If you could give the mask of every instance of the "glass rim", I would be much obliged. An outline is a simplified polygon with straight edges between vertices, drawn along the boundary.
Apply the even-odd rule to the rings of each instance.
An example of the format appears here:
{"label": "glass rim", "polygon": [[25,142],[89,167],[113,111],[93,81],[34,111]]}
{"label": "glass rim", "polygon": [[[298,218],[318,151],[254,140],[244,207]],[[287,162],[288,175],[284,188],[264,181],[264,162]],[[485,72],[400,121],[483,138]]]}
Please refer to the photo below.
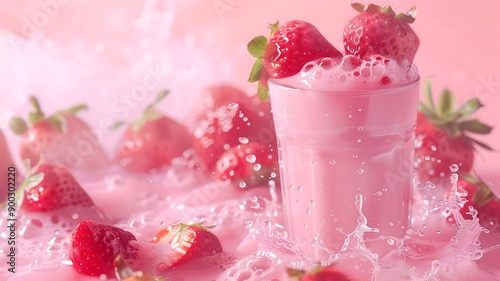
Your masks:
{"label": "glass rim", "polygon": [[[415,85],[420,83],[421,78],[419,74],[418,78],[411,82],[404,84],[393,86],[383,87],[375,89],[364,89],[356,90],[342,89],[318,90],[310,88],[299,88],[280,82],[285,79],[289,77],[283,78],[268,78],[268,85],[272,84],[282,89],[295,92],[301,92],[306,91],[310,93],[322,93],[326,94],[347,95],[370,95],[383,94],[389,91],[395,90],[403,88],[410,88]],[[268,95],[272,96],[271,90]],[[271,88],[269,85],[269,89]]]}

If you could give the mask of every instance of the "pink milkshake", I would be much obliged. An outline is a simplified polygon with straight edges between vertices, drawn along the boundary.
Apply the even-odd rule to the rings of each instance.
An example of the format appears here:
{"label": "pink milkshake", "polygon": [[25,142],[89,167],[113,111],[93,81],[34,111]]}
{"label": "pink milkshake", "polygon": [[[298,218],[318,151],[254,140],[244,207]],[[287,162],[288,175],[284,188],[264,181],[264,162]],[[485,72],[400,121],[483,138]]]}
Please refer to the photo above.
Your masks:
{"label": "pink milkshake", "polygon": [[[306,64],[301,72],[292,77],[269,80],[270,97],[278,140],[285,224],[289,237],[300,245],[306,253],[318,259],[328,257],[329,250],[340,251],[347,235],[356,229],[359,217],[355,203],[357,194],[361,194],[364,202],[362,207],[369,227],[378,229],[378,233],[365,238],[388,236],[402,238],[408,230],[412,183],[412,163],[414,144],[414,131],[418,103],[419,79],[417,68],[406,61],[401,62],[377,55],[360,60],[348,54],[340,61],[326,58]],[[380,254],[390,247],[383,238],[375,244],[369,244]]]}

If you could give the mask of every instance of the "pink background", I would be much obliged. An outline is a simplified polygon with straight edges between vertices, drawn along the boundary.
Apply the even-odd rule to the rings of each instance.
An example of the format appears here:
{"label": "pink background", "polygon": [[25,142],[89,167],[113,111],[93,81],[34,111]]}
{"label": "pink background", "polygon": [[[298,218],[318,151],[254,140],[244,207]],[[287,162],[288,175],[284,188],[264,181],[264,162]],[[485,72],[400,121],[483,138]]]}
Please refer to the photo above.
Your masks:
{"label": "pink background", "polygon": [[[279,19],[283,22],[292,19],[301,19],[313,23],[337,48],[342,49],[342,32],[345,22],[356,14],[349,6],[350,1],[317,0],[313,1],[216,0],[162,1],[138,0],[131,1],[69,0],[12,1],[0,0],[0,128],[5,131],[12,149],[17,139],[6,128],[8,119],[18,112],[27,115],[26,98],[33,93],[41,98],[47,112],[83,102],[90,104],[90,110],[82,114],[101,135],[108,151],[112,152],[118,134],[105,131],[106,124],[117,119],[132,119],[152,100],[157,90],[163,87],[171,89],[173,93],[162,106],[164,111],[180,120],[186,117],[196,96],[206,84],[226,82],[251,90],[256,87],[245,82],[253,61],[246,51],[246,43],[255,36],[268,33],[266,25]],[[418,8],[418,16],[413,26],[422,42],[415,60],[423,81],[432,77],[435,94],[447,87],[455,93],[460,103],[471,97],[479,97],[486,106],[477,116],[489,124],[497,126],[500,100],[500,36],[498,30],[500,26],[500,0],[439,1],[386,1],[376,2],[381,5],[390,4],[398,11],[405,11],[415,4]],[[490,182],[495,190],[500,191],[499,158],[498,152],[487,152],[480,150],[475,169]],[[153,77],[157,83],[138,98],[130,100],[130,96],[142,85],[144,77]],[[495,129],[492,134],[481,139],[496,149],[500,148],[500,130]],[[127,106],[127,113],[116,116],[118,106]]]}

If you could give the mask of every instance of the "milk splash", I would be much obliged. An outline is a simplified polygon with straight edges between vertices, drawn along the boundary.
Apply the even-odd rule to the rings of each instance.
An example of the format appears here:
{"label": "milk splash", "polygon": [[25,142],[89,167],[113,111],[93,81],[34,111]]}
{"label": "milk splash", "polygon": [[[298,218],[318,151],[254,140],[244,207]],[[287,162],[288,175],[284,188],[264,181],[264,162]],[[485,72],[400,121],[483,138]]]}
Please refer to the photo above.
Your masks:
{"label": "milk splash", "polygon": [[[413,206],[418,209],[413,215],[414,225],[404,237],[381,236],[368,239],[364,235],[378,230],[370,227],[363,212],[363,199],[360,194],[355,197],[357,212],[357,227],[351,232],[345,234],[344,244],[338,252],[314,244],[329,255],[327,259],[317,261],[306,255],[297,244],[291,241],[282,225],[282,210],[277,188],[272,180],[268,186],[240,191],[229,185],[220,185],[191,171],[174,168],[162,175],[149,179],[149,192],[144,193],[144,179],[122,174],[112,175],[101,181],[95,181],[87,185],[91,194],[99,194],[105,198],[110,198],[120,189],[124,194],[122,199],[134,198],[138,201],[134,209],[119,220],[112,223],[134,233],[140,242],[143,259],[141,269],[156,271],[172,280],[197,280],[210,276],[209,280],[289,280],[285,275],[285,268],[310,269],[316,266],[333,264],[355,280],[469,280],[476,277],[485,280],[500,280],[500,270],[480,268],[475,262],[486,252],[499,250],[500,243],[482,250],[479,237],[486,232],[479,224],[475,210],[470,210],[473,220],[465,220],[459,213],[459,206],[465,196],[457,191],[457,173],[451,177],[452,195],[449,200],[434,200],[423,195],[421,190],[417,190],[419,202]],[[47,216],[35,214],[20,214],[20,230],[18,235],[19,261],[17,268],[16,280],[29,280],[36,274],[48,274],[47,280],[55,280],[71,268],[67,261],[69,235],[76,221],[81,218],[107,221],[96,213],[83,210],[68,211]],[[161,270],[161,263],[165,261],[165,250],[150,243],[150,239],[158,229],[181,221],[190,223],[199,222],[214,226],[213,230],[223,242],[224,254],[199,260],[183,267]],[[443,225],[445,221],[441,214],[448,208],[457,222],[456,227]],[[382,256],[370,246],[374,243],[386,243],[393,248]],[[2,244],[1,263],[5,264],[5,249],[7,232],[3,226],[0,236]],[[100,280],[73,273],[70,280]],[[1,279],[12,277],[2,268]],[[157,192],[157,196],[153,199],[147,197],[152,192]],[[4,227],[6,215],[3,211],[1,220]],[[417,222],[425,221],[425,227]]]}

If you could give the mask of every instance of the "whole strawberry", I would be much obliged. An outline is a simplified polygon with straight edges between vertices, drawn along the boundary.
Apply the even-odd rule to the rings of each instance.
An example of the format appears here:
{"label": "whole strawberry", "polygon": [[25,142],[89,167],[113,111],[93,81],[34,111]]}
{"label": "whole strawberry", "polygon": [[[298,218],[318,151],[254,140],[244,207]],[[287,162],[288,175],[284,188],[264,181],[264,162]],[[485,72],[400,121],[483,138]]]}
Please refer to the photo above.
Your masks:
{"label": "whole strawberry", "polygon": [[397,16],[390,6],[382,7],[372,4],[363,5],[358,3],[353,3],[352,7],[361,13],[349,21],[348,21],[344,29],[344,47],[346,54],[352,54],[361,58],[371,55],[377,54],[394,58],[398,60],[405,59],[412,63],[420,43],[419,39],[409,24],[415,21],[413,16],[415,9],[410,10],[407,14],[398,14]]}
{"label": "whole strawberry", "polygon": [[270,147],[257,142],[250,142],[246,144],[243,144],[233,147],[221,155],[214,170],[214,177],[219,181],[236,183],[242,188],[243,188],[266,184],[272,179],[276,178],[276,174],[278,173],[278,161],[275,157],[275,154],[268,148]]}
{"label": "whole strawberry", "polygon": [[41,109],[37,99],[31,96],[30,100],[33,110],[29,115],[29,120],[32,125],[29,129],[25,121],[19,117],[15,117],[11,119],[10,126],[14,133],[22,136],[20,144],[20,155],[22,159],[28,159],[33,163],[38,163],[43,155],[44,163],[58,163],[73,168],[82,168],[95,170],[106,166],[108,162],[107,156],[100,145],[92,130],[86,123],[76,116],[77,113],[86,109],[86,105],[79,105],[65,110],[59,111],[47,117]]}
{"label": "whole strawberry", "polygon": [[257,59],[254,65],[249,78],[249,82],[255,82],[259,81],[259,96],[264,100],[268,99],[267,82],[268,78],[281,78],[291,76],[297,74],[306,63],[325,57],[336,58],[340,59],[342,55],[332,44],[328,42],[318,29],[308,22],[297,20],[293,20],[279,26],[279,22],[270,25],[271,33],[269,40],[264,36],[258,36],[248,43],[248,52]]}
{"label": "whole strawberry", "polygon": [[441,95],[439,105],[435,106],[432,97],[430,82],[426,85],[427,99],[427,104],[421,103],[420,102],[416,128],[416,146],[415,150],[416,162],[416,171],[422,180],[436,182],[442,180],[449,182],[449,177],[451,174],[450,166],[454,164],[458,165],[460,173],[469,173],[472,169],[474,161],[475,147],[476,146],[491,150],[489,146],[471,137],[470,133],[481,134],[488,134],[493,128],[475,119],[470,119],[470,116],[483,106],[477,98],[473,98],[469,100],[456,110],[452,93],[446,89]]}
{"label": "whole strawberry", "polygon": [[0,190],[0,202],[5,202],[8,197],[8,193],[16,190],[17,185],[16,180],[19,176],[19,171],[16,170],[16,166],[12,158],[4,134],[0,129],[0,186],[2,187]]}
{"label": "whole strawberry", "polygon": [[111,225],[101,224],[90,221],[82,221],[75,229],[71,238],[69,259],[70,257],[74,268],[80,273],[91,276],[100,276],[104,274],[108,277],[114,276],[114,261],[119,256],[126,262],[133,266],[139,259],[139,244],[135,236],[131,233],[120,228]]}
{"label": "whole strawberry", "polygon": [[294,280],[305,281],[345,281],[352,280],[343,273],[339,271],[333,266],[324,267],[318,266],[311,271],[307,272],[303,270],[297,270],[289,268],[287,270],[288,275]]}
{"label": "whole strawberry", "polygon": [[[477,217],[481,226],[490,231],[500,232],[500,200],[494,194],[485,182],[476,176],[473,176],[468,174],[464,174],[459,179],[457,183],[457,191],[460,193],[467,192],[465,198],[466,202],[461,206],[460,213],[466,219],[472,219],[471,208],[475,209],[477,212]],[[449,217],[448,222],[454,222],[453,218]]]}
{"label": "whole strawberry", "polygon": [[168,253],[169,266],[177,266],[199,258],[213,256],[222,252],[223,250],[218,237],[200,224],[194,224],[190,225],[184,224],[180,224],[176,225],[170,225],[166,228],[159,231],[153,239],[154,242],[168,245],[172,251]]}
{"label": "whole strawberry", "polygon": [[69,206],[95,207],[93,201],[83,189],[70,172],[65,166],[58,164],[40,164],[38,167],[28,168],[27,176],[22,186],[24,189],[24,197],[20,208],[28,212],[45,212],[55,210]]}
{"label": "whole strawberry", "polygon": [[159,93],[155,102],[145,109],[141,118],[132,123],[127,129],[122,138],[118,147],[118,151],[115,157],[115,161],[126,170],[131,172],[146,173],[159,170],[171,165],[173,159],[177,157],[181,157],[184,151],[191,147],[191,137],[186,127],[173,119],[163,115],[155,109],[155,106],[164,99],[168,92],[164,91]]}
{"label": "whole strawberry", "polygon": [[270,104],[267,102],[262,102],[256,95],[250,96],[239,89],[229,85],[223,84],[208,87],[201,95],[200,102],[190,115],[190,119],[186,123],[190,131],[193,135],[193,145],[202,162],[211,170],[215,169],[217,161],[222,154],[231,148],[245,142],[250,142],[257,141],[269,147],[272,152],[275,160],[277,159],[276,138],[271,112]]}

